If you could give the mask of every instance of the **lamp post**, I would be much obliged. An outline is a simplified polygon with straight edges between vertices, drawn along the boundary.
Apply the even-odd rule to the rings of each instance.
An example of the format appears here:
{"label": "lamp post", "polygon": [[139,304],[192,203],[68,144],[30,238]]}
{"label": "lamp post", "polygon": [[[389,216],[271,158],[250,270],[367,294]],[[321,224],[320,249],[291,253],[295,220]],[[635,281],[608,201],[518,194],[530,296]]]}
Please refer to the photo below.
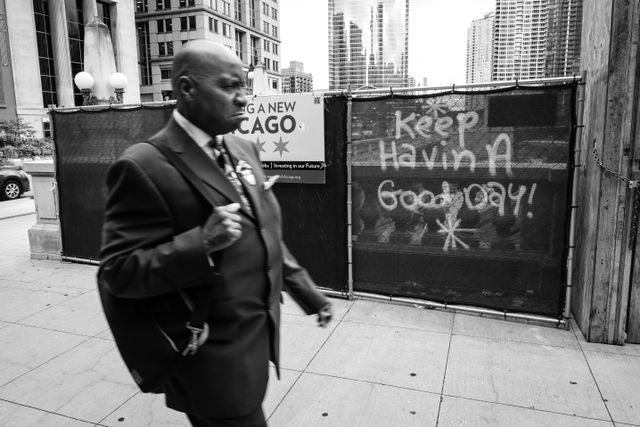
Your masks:
{"label": "lamp post", "polygon": [[108,84],[114,89],[115,97],[110,95],[109,99],[99,99],[92,94],[91,90],[95,83],[95,79],[89,72],[81,71],[74,76],[74,81],[77,87],[81,90],[83,97],[83,105],[114,104],[121,104],[123,101],[123,92],[129,82],[125,74],[117,72],[108,77]]}
{"label": "lamp post", "polygon": [[125,74],[117,72],[112,74],[109,78],[109,84],[114,90],[116,97],[113,103],[122,104],[123,102],[123,96],[124,90],[128,84],[128,80]]}
{"label": "lamp post", "polygon": [[74,76],[74,81],[77,87],[81,90],[83,97],[83,105],[94,105],[98,103],[96,97],[91,95],[91,89],[94,85],[95,81],[92,75],[87,72],[81,71]]}

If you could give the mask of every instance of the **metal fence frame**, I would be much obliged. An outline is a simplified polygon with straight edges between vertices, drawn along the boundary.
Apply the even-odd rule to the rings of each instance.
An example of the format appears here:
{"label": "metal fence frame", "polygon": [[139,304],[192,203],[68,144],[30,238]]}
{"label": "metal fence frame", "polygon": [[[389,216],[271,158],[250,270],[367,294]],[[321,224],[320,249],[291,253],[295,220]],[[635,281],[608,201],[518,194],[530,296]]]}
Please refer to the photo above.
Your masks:
{"label": "metal fence frame", "polygon": [[[370,89],[360,90],[319,91],[314,93],[324,96],[347,96],[346,147],[345,158],[346,162],[347,232],[347,291],[341,291],[322,289],[323,293],[332,296],[350,299],[365,299],[395,302],[401,304],[440,309],[447,311],[471,313],[506,319],[530,321],[551,326],[569,328],[571,315],[571,292],[573,285],[573,267],[575,243],[575,223],[577,207],[577,181],[576,177],[580,152],[583,124],[585,76],[578,76],[541,79],[500,81],[471,84],[427,87]],[[541,87],[564,83],[577,83],[576,114],[575,144],[570,174],[572,174],[571,207],[569,214],[569,238],[566,262],[567,274],[564,308],[561,319],[545,316],[495,310],[463,305],[454,305],[422,299],[387,296],[354,290],[353,269],[353,243],[352,234],[353,218],[352,201],[352,103],[354,98],[368,98],[374,96],[400,94],[444,95],[449,94],[471,94],[475,91],[503,88],[517,88],[521,85]],[[123,109],[140,107],[140,104],[130,105],[126,104],[115,106],[99,106],[60,108],[55,110],[60,112],[83,111],[93,111],[111,108]],[[62,256],[63,260],[96,264],[98,261],[66,256]],[[169,104],[166,102],[159,103],[145,103],[144,106],[159,106]]]}
{"label": "metal fence frame", "polygon": [[[573,260],[575,245],[575,220],[577,207],[577,170],[580,153],[580,144],[583,126],[584,96],[584,75],[578,76],[524,80],[500,81],[482,83],[428,87],[371,89],[350,91],[326,91],[323,95],[344,95],[348,96],[347,109],[347,145],[346,149],[347,173],[347,246],[348,292],[325,291],[326,294],[347,298],[351,300],[359,298],[388,301],[409,305],[441,309],[447,311],[471,313],[506,319],[532,321],[563,328],[568,330],[570,326],[571,310],[571,292],[573,285]],[[352,196],[352,99],[384,95],[403,94],[426,94],[433,95],[458,93],[462,94],[499,88],[517,88],[522,85],[528,87],[554,85],[565,83],[578,83],[576,102],[576,121],[574,153],[570,167],[572,168],[571,210],[569,214],[569,236],[567,260],[567,278],[564,308],[561,319],[551,317],[495,310],[462,305],[453,305],[422,299],[386,296],[365,292],[354,291],[353,281]]]}

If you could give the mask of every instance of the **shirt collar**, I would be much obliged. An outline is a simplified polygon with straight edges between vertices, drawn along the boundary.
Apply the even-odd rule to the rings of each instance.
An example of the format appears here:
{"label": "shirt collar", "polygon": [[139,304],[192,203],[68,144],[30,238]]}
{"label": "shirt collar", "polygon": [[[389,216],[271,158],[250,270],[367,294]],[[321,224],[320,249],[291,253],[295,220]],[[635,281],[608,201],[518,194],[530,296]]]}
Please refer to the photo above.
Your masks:
{"label": "shirt collar", "polygon": [[173,117],[178,124],[197,144],[199,146],[206,151],[207,146],[212,137],[187,119],[183,115],[179,113],[177,109],[173,109]]}

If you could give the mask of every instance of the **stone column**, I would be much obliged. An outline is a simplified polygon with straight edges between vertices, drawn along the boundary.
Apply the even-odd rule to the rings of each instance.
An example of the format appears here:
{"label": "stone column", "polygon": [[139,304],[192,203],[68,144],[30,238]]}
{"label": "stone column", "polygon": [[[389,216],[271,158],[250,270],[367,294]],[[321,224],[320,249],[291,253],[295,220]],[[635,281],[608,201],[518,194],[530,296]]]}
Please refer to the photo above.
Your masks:
{"label": "stone column", "polygon": [[113,5],[111,10],[112,22],[115,22],[111,36],[113,40],[117,70],[127,76],[128,84],[124,92],[124,104],[136,104],[140,103],[140,85],[137,46],[135,42],[137,38],[135,19],[135,2],[130,0],[118,0]]}
{"label": "stone column", "polygon": [[25,162],[23,166],[25,171],[31,175],[36,212],[36,223],[28,231],[29,242],[32,259],[61,259],[62,247],[58,209],[57,190],[54,174],[54,160],[43,161]]}
{"label": "stone column", "polygon": [[67,107],[75,106],[73,90],[73,78],[71,68],[67,23],[64,0],[50,0],[49,5],[51,31],[55,68],[56,88],[58,99],[58,106]]}

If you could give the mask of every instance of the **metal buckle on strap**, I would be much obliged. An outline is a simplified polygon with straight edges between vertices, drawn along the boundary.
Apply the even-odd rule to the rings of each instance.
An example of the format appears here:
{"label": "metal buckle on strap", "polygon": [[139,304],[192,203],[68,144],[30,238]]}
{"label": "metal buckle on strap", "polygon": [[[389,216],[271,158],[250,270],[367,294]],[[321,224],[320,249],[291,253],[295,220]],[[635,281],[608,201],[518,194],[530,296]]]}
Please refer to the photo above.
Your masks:
{"label": "metal buckle on strap", "polygon": [[209,333],[209,326],[205,321],[203,328],[192,327],[190,322],[187,322],[185,327],[191,331],[191,336],[188,344],[181,354],[184,356],[191,356],[195,355],[201,345],[205,342],[208,337]]}

